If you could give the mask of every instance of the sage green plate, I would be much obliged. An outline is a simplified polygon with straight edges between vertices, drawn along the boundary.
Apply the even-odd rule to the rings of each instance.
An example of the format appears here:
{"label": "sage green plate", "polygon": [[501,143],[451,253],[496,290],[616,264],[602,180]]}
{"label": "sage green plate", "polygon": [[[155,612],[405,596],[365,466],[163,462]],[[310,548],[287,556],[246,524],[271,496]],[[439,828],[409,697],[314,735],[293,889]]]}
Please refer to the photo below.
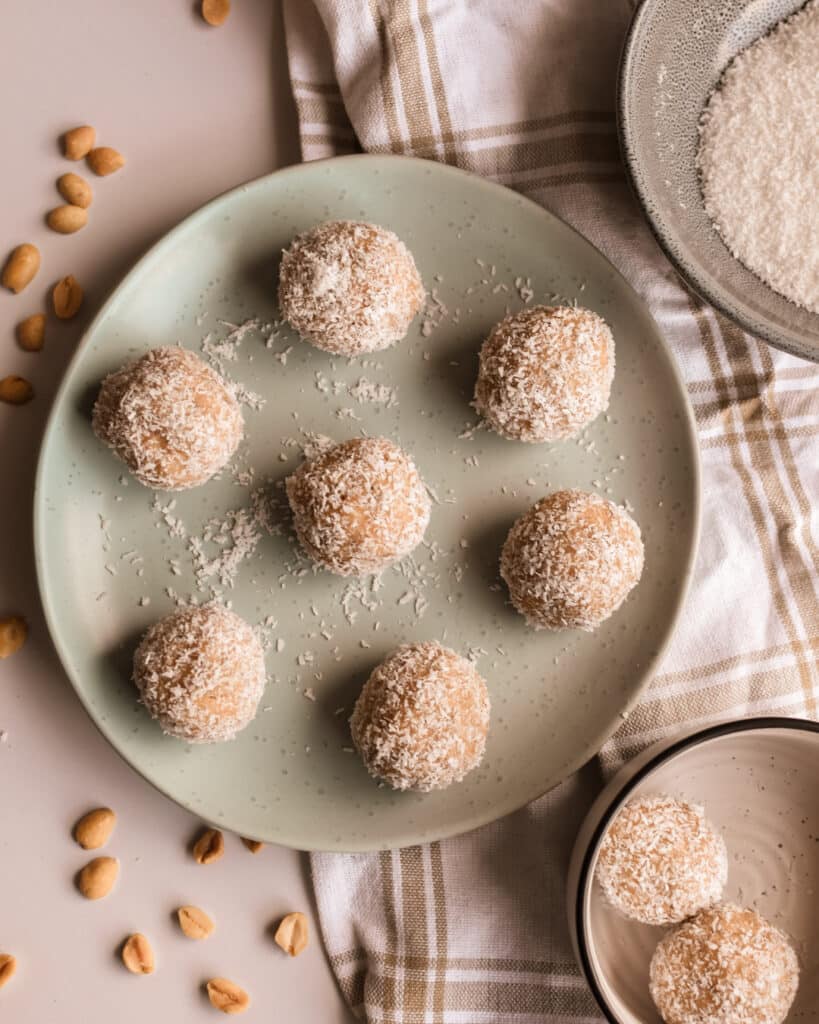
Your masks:
{"label": "sage green plate", "polygon": [[[406,158],[353,156],[286,169],[229,192],[184,221],[138,263],[98,314],[67,372],[45,433],[35,493],[36,555],[43,602],[57,651],[88,713],[119,752],[161,791],[212,823],[244,835],[306,849],[361,850],[402,846],[462,832],[510,812],[558,783],[599,749],[648,681],[680,611],[695,552],[699,506],[697,448],[690,409],[675,366],[646,308],[620,275],[590,244],[549,213],[511,191],[446,166]],[[416,321],[404,342],[383,354],[347,363],[299,341],[288,329],[248,331],[242,341],[219,350],[226,375],[267,399],[262,409],[245,408],[247,442],[232,466],[200,489],[154,499],[91,434],[90,412],[101,377],[155,345],[180,343],[199,352],[206,333],[218,344],[234,325],[252,318],[274,322],[278,255],[296,233],[328,218],[364,218],[392,228],[410,245],[434,302],[425,329]],[[276,506],[230,586],[208,580],[266,638],[270,679],[257,718],[233,743],[191,747],[163,735],[138,704],[129,674],[133,647],[146,626],[174,609],[174,595],[206,599],[213,591],[197,587],[190,544],[210,519],[248,508],[256,487]],[[282,504],[280,482],[300,461],[304,431],[343,439],[360,433],[391,436],[411,451],[436,498],[426,544],[399,568],[361,586],[312,569],[299,557]],[[492,724],[484,763],[461,784],[431,795],[396,794],[371,780],[351,749],[346,719],[369,671],[398,643],[434,638],[476,658],[492,694]],[[478,428],[470,403],[481,341],[506,310],[520,308],[531,287],[532,301],[578,301],[605,316],[617,340],[617,367],[610,410],[577,441],[541,446],[515,444]],[[645,535],[646,565],[643,580],[623,607],[596,634],[535,632],[509,607],[497,571],[499,550],[511,522],[538,497],[566,485],[595,490],[631,505]],[[230,562],[228,531],[205,546],[208,558]]]}

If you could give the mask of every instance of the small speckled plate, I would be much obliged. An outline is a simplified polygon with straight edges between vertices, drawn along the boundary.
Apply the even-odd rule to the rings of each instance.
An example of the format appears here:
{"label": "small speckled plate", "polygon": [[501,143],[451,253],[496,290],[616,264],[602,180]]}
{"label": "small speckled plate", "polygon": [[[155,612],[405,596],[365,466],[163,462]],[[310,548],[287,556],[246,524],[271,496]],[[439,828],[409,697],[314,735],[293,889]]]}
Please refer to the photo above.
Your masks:
{"label": "small speckled plate", "polygon": [[581,827],[571,860],[568,889],[569,922],[578,962],[607,1020],[615,1024],[661,1024],[648,990],[649,964],[657,943],[669,929],[644,925],[627,919],[608,905],[594,877],[599,848],[607,830],[622,805],[636,796],[669,795],[701,805],[726,842],[730,865],[724,899],[753,908],[791,937],[800,962],[800,987],[788,1020],[819,1021],[819,928],[815,900],[819,887],[819,803],[816,798],[819,758],[819,724],[802,719],[758,718],[727,723],[661,742],[629,761],[600,794]]}
{"label": "small speckled plate", "polygon": [[[510,812],[559,782],[596,752],[637,698],[674,628],[694,559],[699,511],[697,448],[690,409],[671,357],[645,307],[623,278],[590,244],[546,211],[511,191],[446,166],[407,158],[355,156],[287,169],[240,187],[185,220],[140,261],[101,310],[68,370],[45,434],[35,495],[36,552],[42,597],[56,648],[89,714],[120,753],[158,788],[207,820],[244,835],[309,849],[360,850],[400,846],[462,832]],[[179,342],[198,352],[206,344],[231,379],[266,400],[262,408],[245,407],[246,441],[231,467],[202,488],[158,498],[135,482],[93,435],[88,417],[102,376],[154,346]],[[342,439],[362,433],[393,437],[412,453],[435,498],[427,542],[398,568],[359,585],[313,569],[299,556],[281,499],[281,482],[298,464],[309,431]],[[400,642],[434,638],[475,659],[491,690],[493,721],[484,763],[461,784],[429,795],[395,793],[372,782],[351,748],[346,718],[371,668]],[[480,344],[495,321],[529,301],[579,301],[605,317],[617,338],[617,366],[610,409],[577,441],[541,446],[515,444],[477,427],[471,400]],[[364,218],[392,228],[409,244],[433,298],[402,344],[376,356],[347,363],[319,351],[274,323],[278,255],[296,233],[328,218]],[[532,632],[509,606],[498,576],[499,549],[513,520],[541,495],[563,486],[583,487],[631,504],[647,544],[645,576],[626,603],[596,634]],[[129,674],[135,641],[150,623],[174,609],[176,596],[205,599],[215,590],[260,631],[268,647],[269,682],[256,719],[233,743],[190,747],[164,736],[138,704]],[[272,532],[252,526],[252,492],[275,499]],[[202,536],[212,518],[226,526],[211,532],[197,581],[190,539]],[[255,317],[263,329],[231,330]],[[232,535],[245,539],[231,556]]]}
{"label": "small speckled plate", "polygon": [[664,252],[695,291],[751,333],[797,356],[819,362],[819,316],[785,299],[734,258],[713,227],[705,211],[695,163],[698,141],[697,126],[708,96],[735,55],[804,5],[805,0],[713,0],[645,0],[636,11],[622,56],[619,83],[618,116],[621,144],[634,189]]}

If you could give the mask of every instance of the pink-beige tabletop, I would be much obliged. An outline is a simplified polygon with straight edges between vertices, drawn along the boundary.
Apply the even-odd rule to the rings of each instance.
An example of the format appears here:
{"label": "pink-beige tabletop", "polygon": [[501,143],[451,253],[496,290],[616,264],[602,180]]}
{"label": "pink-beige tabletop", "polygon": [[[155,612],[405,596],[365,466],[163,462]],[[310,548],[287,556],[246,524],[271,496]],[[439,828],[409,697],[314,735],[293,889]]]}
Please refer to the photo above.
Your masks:
{"label": "pink-beige tabletop", "polygon": [[[210,976],[225,975],[247,988],[253,1001],[248,1019],[332,1023],[350,1020],[323,954],[309,888],[306,858],[289,850],[267,846],[254,857],[231,835],[223,859],[207,866],[196,865],[188,849],[201,823],[151,788],[118,757],[87,718],[52,649],[39,605],[34,568],[31,523],[32,492],[38,449],[49,406],[67,362],[100,302],[142,252],[187,214],[225,189],[299,159],[295,117],[287,77],[280,6],[276,0],[235,0],[229,22],[217,29],[205,25],[191,0],[143,0],[139,5],[89,0],[66,5],[32,0],[5,9],[0,94],[4,96],[0,244],[4,253],[20,241],[34,242],[42,251],[42,271],[22,295],[0,294],[0,376],[19,374],[34,383],[35,399],[23,407],[0,404],[0,615],[24,614],[31,630],[25,649],[0,663],[0,950],[17,956],[18,972],[0,994],[0,1020],[16,1024],[43,1024],[48,1021],[135,1024],[150,1020],[215,1020],[201,986]],[[123,172],[93,182],[95,197],[87,227],[75,236],[50,233],[43,216],[59,202],[53,183],[66,170],[86,170],[66,163],[56,142],[61,132],[83,122],[96,126],[99,142],[119,149],[128,159]],[[116,891],[100,902],[86,902],[75,889],[75,874],[89,858],[71,839],[71,827],[81,813],[99,804],[112,806],[120,819],[106,850],[122,862]],[[85,303],[79,317],[61,324],[49,317],[45,347],[40,353],[25,353],[14,343],[14,325],[25,316],[46,309],[47,291],[69,273],[85,288]],[[300,957],[291,960],[274,945],[271,927],[291,909],[308,913],[312,943]],[[149,935],[157,954],[157,970],[145,978],[128,974],[117,957],[121,941],[135,930]],[[209,911],[218,928],[206,942],[193,943],[181,934],[172,917],[175,907],[191,902]]]}

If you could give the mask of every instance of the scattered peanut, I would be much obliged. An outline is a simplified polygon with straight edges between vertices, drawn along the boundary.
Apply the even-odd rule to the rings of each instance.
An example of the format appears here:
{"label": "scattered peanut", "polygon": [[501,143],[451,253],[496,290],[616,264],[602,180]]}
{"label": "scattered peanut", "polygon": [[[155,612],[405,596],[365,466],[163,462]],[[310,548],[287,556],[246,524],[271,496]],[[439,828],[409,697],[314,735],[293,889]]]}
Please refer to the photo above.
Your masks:
{"label": "scattered peanut", "polygon": [[26,403],[34,397],[34,393],[32,385],[28,381],[21,377],[16,375],[11,375],[0,380],[0,401],[15,405],[21,405]]}
{"label": "scattered peanut", "polygon": [[274,939],[277,945],[292,957],[298,956],[308,946],[308,924],[306,916],[300,912],[294,912],[285,916],[280,923],[275,934]]}
{"label": "scattered peanut", "polygon": [[113,832],[116,822],[116,815],[114,811],[106,807],[91,810],[80,818],[74,828],[73,834],[77,843],[85,850],[94,850],[104,846]]}
{"label": "scattered peanut", "polygon": [[45,314],[38,313],[30,316],[18,323],[15,329],[16,338],[21,348],[30,352],[40,351],[43,347],[45,334]]}
{"label": "scattered peanut", "polygon": [[64,153],[67,159],[75,161],[85,157],[95,145],[96,137],[95,129],[87,124],[75,128],[65,133],[63,139]]}
{"label": "scattered peanut", "polygon": [[0,659],[4,659],[17,652],[25,643],[28,631],[26,621],[21,617],[16,615],[0,618]]}
{"label": "scattered peanut", "polygon": [[3,988],[11,979],[15,973],[17,965],[16,958],[10,954],[0,953],[0,988]]}
{"label": "scattered peanut", "polygon": [[95,900],[105,897],[111,890],[118,876],[119,870],[119,862],[115,858],[107,857],[99,857],[90,861],[80,872],[78,878],[78,887],[82,895],[89,900]]}
{"label": "scattered peanut", "polygon": [[52,299],[55,315],[60,319],[71,319],[79,312],[83,299],[83,290],[72,274],[68,275],[57,283],[52,291]]}
{"label": "scattered peanut", "polygon": [[47,225],[54,231],[63,234],[70,234],[80,230],[87,224],[88,216],[87,211],[81,207],[68,204],[58,207],[50,211],[46,218]]}
{"label": "scattered peanut", "polygon": [[116,150],[110,147],[99,147],[91,150],[87,155],[87,161],[88,165],[93,172],[99,176],[107,176],[117,171],[123,167],[125,163],[125,158]]}
{"label": "scattered peanut", "polygon": [[180,927],[186,937],[196,940],[206,939],[215,930],[215,925],[211,918],[200,908],[190,905],[184,905],[177,910],[177,915]]}
{"label": "scattered peanut", "polygon": [[128,937],[122,947],[121,955],[124,966],[132,973],[144,975],[153,973],[155,964],[154,953],[148,940],[142,933],[135,933]]}
{"label": "scattered peanut", "polygon": [[247,1010],[250,1004],[250,997],[245,991],[233,982],[225,978],[214,978],[207,982],[207,994],[212,1006],[224,1013],[230,1015],[238,1014]]}
{"label": "scattered peanut", "polygon": [[260,841],[255,840],[244,837],[240,837],[243,844],[251,853],[256,854],[263,848],[264,844]]}
{"label": "scattered peanut", "polygon": [[221,26],[227,19],[230,13],[231,5],[230,0],[202,0],[202,5],[201,9],[203,19],[210,25],[216,27]]}
{"label": "scattered peanut", "polygon": [[3,271],[1,281],[3,286],[15,293],[20,293],[32,280],[40,268],[40,254],[37,247],[29,243],[24,243],[14,248],[8,258]]}
{"label": "scattered peanut", "polygon": [[93,191],[87,181],[79,175],[72,172],[68,172],[62,175],[57,179],[56,186],[59,193],[68,203],[80,208],[87,209],[93,201]]}
{"label": "scattered peanut", "polygon": [[216,829],[208,828],[203,831],[194,844],[192,853],[198,864],[209,864],[221,858],[224,853],[224,838],[222,832]]}

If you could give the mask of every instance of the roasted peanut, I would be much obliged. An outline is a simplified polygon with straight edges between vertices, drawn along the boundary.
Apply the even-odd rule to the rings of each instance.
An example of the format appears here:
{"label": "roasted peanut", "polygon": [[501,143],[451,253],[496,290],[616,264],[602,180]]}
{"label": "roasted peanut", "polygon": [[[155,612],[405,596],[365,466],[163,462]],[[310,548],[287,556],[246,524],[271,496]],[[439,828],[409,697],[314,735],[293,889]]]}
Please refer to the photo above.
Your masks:
{"label": "roasted peanut", "polygon": [[93,191],[87,181],[79,175],[71,172],[59,176],[56,184],[58,192],[71,205],[85,209],[89,208],[93,200]]}
{"label": "roasted peanut", "polygon": [[199,940],[207,938],[215,929],[215,925],[211,918],[200,908],[190,905],[184,905],[177,910],[177,916],[181,930],[188,938]]}
{"label": "roasted peanut", "polygon": [[225,1014],[232,1015],[244,1012],[250,1006],[250,999],[247,993],[233,982],[225,978],[214,978],[207,982],[207,993],[212,1006]]}
{"label": "roasted peanut", "polygon": [[294,912],[285,916],[280,923],[275,934],[274,939],[277,945],[292,957],[298,956],[308,946],[308,924],[306,916],[300,912]]}
{"label": "roasted peanut", "polygon": [[95,900],[105,897],[111,890],[118,876],[119,870],[119,863],[115,858],[107,857],[99,857],[90,861],[80,872],[78,878],[78,887],[83,896],[90,900]]}
{"label": "roasted peanut", "polygon": [[93,850],[104,846],[110,837],[116,824],[116,814],[110,808],[105,807],[92,810],[79,819],[74,828],[73,833],[76,841],[84,850]]}
{"label": "roasted peanut", "polygon": [[0,659],[4,659],[15,653],[23,647],[27,638],[28,631],[26,621],[21,617],[16,615],[0,618]]}
{"label": "roasted peanut", "polygon": [[87,163],[91,170],[99,176],[107,176],[117,171],[125,165],[125,158],[116,150],[110,147],[98,147],[91,150],[87,155]]}
{"label": "roasted peanut", "polygon": [[96,137],[95,129],[87,124],[75,128],[65,133],[63,137],[64,153],[67,159],[76,161],[85,157],[95,145]]}
{"label": "roasted peanut", "polygon": [[38,313],[30,316],[18,323],[15,329],[16,338],[20,347],[26,351],[33,352],[39,351],[43,348],[45,333],[45,314]]}
{"label": "roasted peanut", "polygon": [[256,854],[263,848],[264,844],[260,841],[255,840],[243,837],[240,837],[243,844],[251,853]]}
{"label": "roasted peanut", "polygon": [[231,5],[230,0],[202,0],[202,5],[201,10],[203,19],[210,25],[216,27],[221,26],[227,19],[230,13]]}
{"label": "roasted peanut", "polygon": [[50,211],[46,219],[48,225],[53,231],[63,234],[70,234],[80,230],[87,224],[88,217],[87,210],[81,207],[68,204],[56,208]]}
{"label": "roasted peanut", "polygon": [[0,280],[3,286],[15,293],[22,291],[32,280],[40,268],[40,254],[37,247],[29,243],[24,243],[14,248],[8,257]]}
{"label": "roasted peanut", "polygon": [[55,315],[60,319],[70,319],[78,313],[83,300],[83,290],[73,275],[69,275],[57,282],[52,291],[52,299]]}
{"label": "roasted peanut", "polygon": [[198,864],[209,864],[221,858],[224,853],[224,838],[221,831],[209,828],[203,831],[194,844],[192,853]]}
{"label": "roasted peanut", "polygon": [[155,962],[153,950],[147,938],[142,933],[136,933],[129,936],[124,943],[121,952],[121,957],[124,965],[131,973],[144,975],[153,973]]}
{"label": "roasted peanut", "polygon": [[0,953],[0,988],[3,988],[11,979],[15,973],[17,965],[16,958],[10,954]]}
{"label": "roasted peanut", "polygon": [[21,405],[26,403],[34,397],[34,391],[32,386],[28,380],[16,375],[10,375],[0,380],[0,401],[15,405]]}

